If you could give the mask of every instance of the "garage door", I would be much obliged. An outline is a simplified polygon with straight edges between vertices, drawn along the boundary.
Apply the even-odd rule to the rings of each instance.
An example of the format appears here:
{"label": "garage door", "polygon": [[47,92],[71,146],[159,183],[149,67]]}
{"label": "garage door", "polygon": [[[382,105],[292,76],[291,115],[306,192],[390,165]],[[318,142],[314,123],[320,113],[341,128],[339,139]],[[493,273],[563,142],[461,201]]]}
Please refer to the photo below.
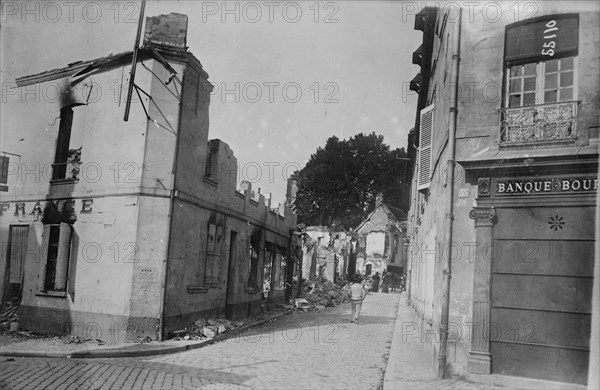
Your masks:
{"label": "garage door", "polygon": [[580,207],[546,208],[533,208],[497,209],[498,222],[493,233],[495,246],[492,258],[492,307],[490,333],[493,372],[497,374],[526,377],[581,384],[585,384],[587,380],[591,323],[591,303],[593,282],[595,211],[594,207]]}

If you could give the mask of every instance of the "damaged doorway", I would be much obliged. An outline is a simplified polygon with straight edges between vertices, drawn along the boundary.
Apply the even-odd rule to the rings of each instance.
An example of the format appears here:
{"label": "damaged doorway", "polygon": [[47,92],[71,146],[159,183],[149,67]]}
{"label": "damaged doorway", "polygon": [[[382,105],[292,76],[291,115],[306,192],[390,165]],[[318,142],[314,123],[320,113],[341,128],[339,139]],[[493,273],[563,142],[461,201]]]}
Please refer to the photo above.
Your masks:
{"label": "damaged doorway", "polygon": [[9,239],[7,251],[8,253],[8,261],[6,262],[4,290],[2,297],[2,308],[8,302],[20,303],[22,295],[24,272],[24,266],[27,248],[29,225],[11,225],[9,229]]}

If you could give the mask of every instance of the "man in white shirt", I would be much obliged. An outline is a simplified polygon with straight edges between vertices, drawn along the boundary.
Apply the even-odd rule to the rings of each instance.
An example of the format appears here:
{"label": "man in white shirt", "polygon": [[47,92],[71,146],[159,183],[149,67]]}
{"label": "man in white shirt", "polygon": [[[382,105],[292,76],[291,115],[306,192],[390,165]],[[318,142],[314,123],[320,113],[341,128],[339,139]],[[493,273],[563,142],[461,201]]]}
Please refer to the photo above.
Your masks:
{"label": "man in white shirt", "polygon": [[355,275],[354,282],[350,287],[348,292],[350,299],[352,314],[351,323],[359,324],[358,320],[362,306],[362,302],[366,296],[367,292],[361,283],[360,276]]}

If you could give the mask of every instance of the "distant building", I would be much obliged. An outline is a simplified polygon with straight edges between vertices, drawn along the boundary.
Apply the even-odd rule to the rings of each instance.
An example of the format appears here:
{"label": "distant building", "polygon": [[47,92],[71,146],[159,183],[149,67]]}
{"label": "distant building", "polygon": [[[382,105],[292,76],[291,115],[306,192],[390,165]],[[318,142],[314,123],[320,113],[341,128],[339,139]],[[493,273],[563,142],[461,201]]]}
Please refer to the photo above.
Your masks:
{"label": "distant building", "polygon": [[113,342],[146,337],[159,338],[174,330],[188,326],[200,317],[223,315],[235,319],[260,311],[264,281],[269,280],[270,299],[282,303],[294,263],[289,242],[297,219],[288,205],[273,205],[246,182],[236,189],[237,161],[228,145],[218,139],[208,140],[211,83],[199,60],[185,48],[187,16],[174,14],[148,19],[145,44],[138,52],[134,98],[128,122],[122,120],[132,57],[130,51],[16,79],[20,89],[57,89],[58,99],[29,100],[2,114],[19,116],[21,127],[4,130],[2,167],[9,167],[9,174],[3,176],[0,235],[9,248],[1,252],[0,289],[2,303],[14,298],[22,301],[19,313],[22,328],[71,334]]}
{"label": "distant building", "polygon": [[385,269],[402,274],[405,267],[406,261],[405,234],[406,214],[402,210],[384,203],[382,194],[377,194],[375,208],[361,223],[354,231],[358,237],[357,262],[357,270],[363,274],[370,275],[376,272],[382,274]]}
{"label": "distant building", "polygon": [[[587,383],[590,355],[593,271],[599,265],[593,251],[598,237],[594,219],[597,212],[599,130],[600,126],[600,49],[598,4],[555,2],[533,2],[533,14],[515,3],[521,12],[517,15],[501,3],[491,3],[499,12],[492,18],[491,7],[464,8],[460,14],[458,7],[425,8],[415,17],[415,29],[423,31],[422,45],[413,53],[413,62],[421,66],[420,74],[411,81],[411,88],[419,93],[415,129],[410,133],[408,155],[414,158],[411,204],[408,216],[408,293],[411,304],[421,318],[421,339],[438,371],[466,376],[470,379],[515,387],[580,388]],[[587,11],[574,11],[583,6]]]}
{"label": "distant building", "polygon": [[[305,279],[313,280],[320,276],[325,275],[325,271],[327,267],[327,260],[330,253],[331,233],[329,227],[319,226],[309,226],[304,229],[303,250],[302,274]],[[328,269],[331,270],[333,266],[331,264]],[[333,281],[333,277],[328,279]]]}

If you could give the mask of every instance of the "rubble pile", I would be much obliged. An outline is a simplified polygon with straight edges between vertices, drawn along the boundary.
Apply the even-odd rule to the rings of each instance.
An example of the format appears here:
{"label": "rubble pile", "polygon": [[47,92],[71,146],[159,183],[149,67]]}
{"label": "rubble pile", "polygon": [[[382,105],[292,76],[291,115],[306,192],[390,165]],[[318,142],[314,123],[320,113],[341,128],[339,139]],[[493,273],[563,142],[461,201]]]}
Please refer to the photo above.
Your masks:
{"label": "rubble pile", "polygon": [[348,301],[348,296],[344,289],[330,281],[326,279],[323,283],[306,281],[303,283],[302,295],[307,302],[313,307],[319,310],[323,310],[327,307],[334,307],[340,304]]}
{"label": "rubble pile", "polygon": [[17,313],[20,306],[20,301],[16,300],[12,300],[14,301],[7,303],[6,307],[2,311],[0,315],[0,327],[3,329],[7,329],[10,325],[11,322],[18,322],[18,315]]}
{"label": "rubble pile", "polygon": [[169,338],[175,340],[204,340],[211,339],[218,335],[218,334],[238,328],[244,325],[244,321],[232,321],[225,319],[212,318],[208,319],[200,318],[191,325],[190,327],[175,331],[169,333]]}

